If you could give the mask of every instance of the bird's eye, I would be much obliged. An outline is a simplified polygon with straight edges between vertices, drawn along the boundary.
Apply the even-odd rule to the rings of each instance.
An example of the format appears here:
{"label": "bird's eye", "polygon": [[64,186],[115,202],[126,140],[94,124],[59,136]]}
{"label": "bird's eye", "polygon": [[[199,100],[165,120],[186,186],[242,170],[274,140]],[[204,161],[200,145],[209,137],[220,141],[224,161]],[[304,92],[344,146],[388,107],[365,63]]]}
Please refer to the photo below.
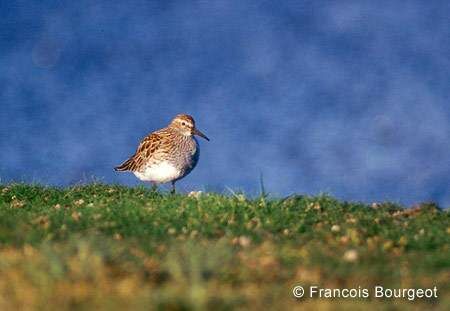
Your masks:
{"label": "bird's eye", "polygon": [[184,126],[187,124],[184,122],[180,123]]}

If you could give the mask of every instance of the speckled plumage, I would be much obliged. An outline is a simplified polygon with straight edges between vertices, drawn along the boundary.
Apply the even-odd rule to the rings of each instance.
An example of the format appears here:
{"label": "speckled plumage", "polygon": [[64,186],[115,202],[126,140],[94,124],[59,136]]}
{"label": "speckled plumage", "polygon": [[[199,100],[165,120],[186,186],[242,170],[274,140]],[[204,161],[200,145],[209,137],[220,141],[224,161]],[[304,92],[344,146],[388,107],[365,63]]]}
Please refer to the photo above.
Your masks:
{"label": "speckled plumage", "polygon": [[200,150],[199,144],[194,135],[197,135],[209,140],[203,133],[196,129],[194,120],[191,116],[184,114],[176,116],[167,127],[154,132],[150,134],[142,140],[134,155],[114,169],[117,171],[131,171],[141,180],[156,183],[162,183],[171,182],[174,190],[174,185],[176,181],[184,177],[194,169],[198,162]]}

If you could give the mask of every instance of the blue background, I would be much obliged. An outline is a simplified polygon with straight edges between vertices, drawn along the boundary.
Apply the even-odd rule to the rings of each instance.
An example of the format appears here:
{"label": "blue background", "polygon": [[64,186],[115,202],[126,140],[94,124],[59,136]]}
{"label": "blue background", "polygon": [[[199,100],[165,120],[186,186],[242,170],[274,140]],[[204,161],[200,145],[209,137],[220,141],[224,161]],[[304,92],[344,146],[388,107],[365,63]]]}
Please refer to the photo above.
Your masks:
{"label": "blue background", "polygon": [[104,182],[134,185],[139,183],[133,175],[116,173],[111,169],[133,153],[140,139],[152,131],[166,125],[175,114],[185,112],[196,117],[198,127],[211,138],[211,142],[201,141],[202,153],[198,167],[178,185],[183,192],[195,189],[224,191],[228,188],[258,194],[261,173],[268,192],[275,196],[297,193],[317,194],[324,191],[343,199],[371,201],[391,200],[408,204],[432,199],[446,207],[450,206],[450,105],[450,1],[120,1],[1,1],[0,5],[0,177],[2,182],[31,181],[54,185],[66,185],[96,179]]}

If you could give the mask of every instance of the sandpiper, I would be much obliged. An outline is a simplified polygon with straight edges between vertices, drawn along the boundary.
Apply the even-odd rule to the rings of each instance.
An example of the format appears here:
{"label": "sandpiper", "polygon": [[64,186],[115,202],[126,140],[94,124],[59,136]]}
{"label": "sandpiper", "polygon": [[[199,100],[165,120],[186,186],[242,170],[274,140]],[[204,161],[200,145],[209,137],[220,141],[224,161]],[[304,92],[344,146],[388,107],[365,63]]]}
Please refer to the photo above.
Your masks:
{"label": "sandpiper", "polygon": [[142,140],[134,155],[120,165],[114,168],[117,171],[131,171],[138,178],[143,181],[148,181],[157,184],[171,182],[172,186],[172,192],[175,192],[175,182],[184,177],[192,171],[198,162],[200,149],[198,142],[194,135],[199,136],[209,141],[208,137],[196,128],[194,119],[190,115],[184,114],[178,114],[171,122],[168,126],[164,128],[151,133]]}

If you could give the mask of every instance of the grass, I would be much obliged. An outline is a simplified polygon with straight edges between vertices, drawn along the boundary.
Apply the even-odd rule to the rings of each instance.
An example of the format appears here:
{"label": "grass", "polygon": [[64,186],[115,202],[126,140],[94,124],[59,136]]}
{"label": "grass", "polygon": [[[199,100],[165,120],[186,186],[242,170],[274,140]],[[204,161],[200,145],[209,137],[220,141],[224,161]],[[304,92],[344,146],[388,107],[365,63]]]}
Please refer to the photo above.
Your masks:
{"label": "grass", "polygon": [[[450,216],[448,210],[441,210],[433,204],[422,204],[411,210],[389,203],[369,205],[339,201],[329,196],[294,196],[283,199],[273,199],[266,196],[250,199],[241,194],[227,196],[216,194],[171,195],[139,187],[134,188],[97,184],[62,189],[22,184],[0,185],[0,310],[113,310],[132,309],[137,310],[160,309],[178,310],[281,309],[370,309],[431,309],[446,310],[450,309]],[[376,284],[388,288],[426,288],[438,286],[438,298],[410,301],[406,299],[334,299],[314,298],[294,299],[291,287],[299,284],[305,287],[315,285],[325,288],[367,288],[371,291]]]}

